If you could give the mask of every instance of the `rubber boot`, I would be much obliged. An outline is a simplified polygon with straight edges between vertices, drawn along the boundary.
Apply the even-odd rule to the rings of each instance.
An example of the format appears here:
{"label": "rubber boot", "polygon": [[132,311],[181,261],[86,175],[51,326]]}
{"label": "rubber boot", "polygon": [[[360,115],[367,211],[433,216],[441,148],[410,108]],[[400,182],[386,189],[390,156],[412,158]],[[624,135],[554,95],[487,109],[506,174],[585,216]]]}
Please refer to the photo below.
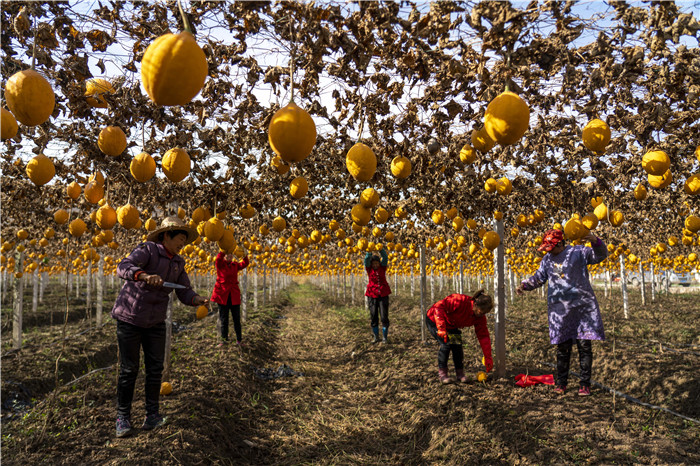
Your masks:
{"label": "rubber boot", "polygon": [[388,334],[388,329],[387,327],[383,327],[382,330],[382,343],[387,344],[388,342],[387,336]]}
{"label": "rubber boot", "polygon": [[372,343],[377,343],[380,341],[379,336],[379,328],[377,327],[372,327],[373,336]]}
{"label": "rubber boot", "polygon": [[452,378],[448,376],[448,369],[446,368],[439,368],[439,379],[442,384],[449,384],[453,382]]}
{"label": "rubber boot", "polygon": [[465,383],[467,382],[467,378],[464,372],[464,369],[456,369],[456,379],[458,382]]}

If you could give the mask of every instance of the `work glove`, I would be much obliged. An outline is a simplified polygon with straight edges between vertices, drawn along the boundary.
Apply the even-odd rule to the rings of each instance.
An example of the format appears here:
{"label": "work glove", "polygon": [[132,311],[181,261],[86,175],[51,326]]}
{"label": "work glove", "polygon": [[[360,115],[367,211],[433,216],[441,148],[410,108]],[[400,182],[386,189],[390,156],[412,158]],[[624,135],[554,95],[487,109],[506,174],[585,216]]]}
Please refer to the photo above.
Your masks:
{"label": "work glove", "polygon": [[484,363],[486,370],[486,372],[490,372],[493,368],[493,361],[491,356],[489,355],[485,355],[484,358]]}

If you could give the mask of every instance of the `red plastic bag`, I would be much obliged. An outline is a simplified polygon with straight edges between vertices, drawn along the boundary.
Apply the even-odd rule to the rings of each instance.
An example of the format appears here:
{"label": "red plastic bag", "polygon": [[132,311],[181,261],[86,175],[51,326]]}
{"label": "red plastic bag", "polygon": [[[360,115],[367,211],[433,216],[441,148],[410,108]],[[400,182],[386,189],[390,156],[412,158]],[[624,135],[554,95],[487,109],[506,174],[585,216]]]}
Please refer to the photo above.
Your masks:
{"label": "red plastic bag", "polygon": [[554,385],[554,379],[553,374],[547,374],[536,376],[523,374],[519,374],[515,377],[516,385],[523,387],[527,387],[535,385],[539,383],[550,385]]}

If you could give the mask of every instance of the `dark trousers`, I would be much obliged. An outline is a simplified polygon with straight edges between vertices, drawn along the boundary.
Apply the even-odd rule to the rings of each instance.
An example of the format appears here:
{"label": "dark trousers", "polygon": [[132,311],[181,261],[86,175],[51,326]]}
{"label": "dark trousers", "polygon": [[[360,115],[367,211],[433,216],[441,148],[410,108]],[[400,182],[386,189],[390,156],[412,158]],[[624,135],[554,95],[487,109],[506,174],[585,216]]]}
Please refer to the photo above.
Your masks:
{"label": "dark trousers", "polygon": [[592,345],[590,340],[578,340],[572,339],[557,345],[557,384],[560,386],[566,386],[568,381],[571,354],[573,342],[576,341],[579,355],[580,369],[580,386],[590,387],[592,363]]}
{"label": "dark trousers", "polygon": [[[464,366],[464,359],[463,344],[453,344],[445,343],[443,339],[438,336],[437,331],[437,327],[433,319],[427,318],[426,321],[429,332],[440,344],[438,352],[438,368],[443,369],[448,369],[448,361],[450,352],[452,352],[453,359],[456,370],[462,370]],[[447,329],[448,334],[462,335],[462,331],[458,329]]]}
{"label": "dark trousers", "polygon": [[138,373],[140,360],[140,349],[143,347],[146,374],[145,385],[146,415],[155,414],[159,412],[159,397],[164,360],[166,333],[165,322],[149,328],[143,328],[117,320],[117,337],[119,350],[120,370],[117,387],[117,394],[118,400],[117,415],[130,417],[135,384]]}
{"label": "dark trousers", "polygon": [[226,341],[228,340],[229,324],[229,310],[233,319],[234,328],[236,335],[237,341],[241,341],[242,337],[242,333],[240,315],[240,304],[236,305],[231,304],[231,299],[229,295],[226,305],[219,304],[219,325],[221,338]]}
{"label": "dark trousers", "polygon": [[372,327],[378,327],[380,314],[383,327],[388,328],[390,323],[388,318],[389,296],[374,298],[368,296],[368,306],[370,314],[371,324]]}

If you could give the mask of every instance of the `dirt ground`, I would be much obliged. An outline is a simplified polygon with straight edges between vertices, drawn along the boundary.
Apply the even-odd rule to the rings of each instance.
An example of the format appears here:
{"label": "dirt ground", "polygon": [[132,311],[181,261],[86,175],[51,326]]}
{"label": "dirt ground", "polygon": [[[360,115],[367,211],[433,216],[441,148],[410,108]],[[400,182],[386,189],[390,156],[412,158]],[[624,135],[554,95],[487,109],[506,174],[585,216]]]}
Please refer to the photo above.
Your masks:
{"label": "dirt ground", "polygon": [[[216,315],[195,322],[192,309],[178,309],[176,319],[187,328],[176,334],[173,346],[173,395],[161,398],[161,412],[169,418],[166,426],[154,432],[139,431],[133,438],[114,438],[116,365],[71,384],[74,377],[117,362],[113,322],[68,340],[59,365],[59,383],[68,385],[55,393],[55,360],[63,346],[59,336],[37,336],[32,345],[17,353],[9,353],[3,340],[2,376],[3,388],[2,460],[4,464],[538,464],[558,463],[649,464],[700,464],[700,426],[668,414],[639,406],[597,388],[589,398],[579,398],[574,390],[557,397],[549,386],[517,388],[512,380],[517,373],[549,374],[556,356],[547,336],[545,301],[533,293],[508,305],[508,378],[479,384],[473,379],[482,366],[479,346],[470,328],[465,331],[465,355],[469,384],[438,385],[435,342],[421,343],[419,300],[401,285],[391,299],[390,344],[371,345],[367,313],[358,294],[355,305],[308,282],[294,284],[265,309],[250,312],[244,327],[245,346],[216,346]],[[631,293],[629,320],[622,315],[618,289],[609,300],[599,291],[608,341],[594,344],[593,379],[643,401],[700,419],[700,306],[697,294],[661,295],[656,303],[641,307],[638,294]],[[137,383],[133,413],[135,424],[141,423],[144,413],[142,373]],[[22,412],[7,408],[7,400],[31,396],[32,407]],[[260,377],[285,365],[300,374],[268,380]],[[73,321],[68,334],[88,325]],[[578,366],[574,349],[572,371]]]}

